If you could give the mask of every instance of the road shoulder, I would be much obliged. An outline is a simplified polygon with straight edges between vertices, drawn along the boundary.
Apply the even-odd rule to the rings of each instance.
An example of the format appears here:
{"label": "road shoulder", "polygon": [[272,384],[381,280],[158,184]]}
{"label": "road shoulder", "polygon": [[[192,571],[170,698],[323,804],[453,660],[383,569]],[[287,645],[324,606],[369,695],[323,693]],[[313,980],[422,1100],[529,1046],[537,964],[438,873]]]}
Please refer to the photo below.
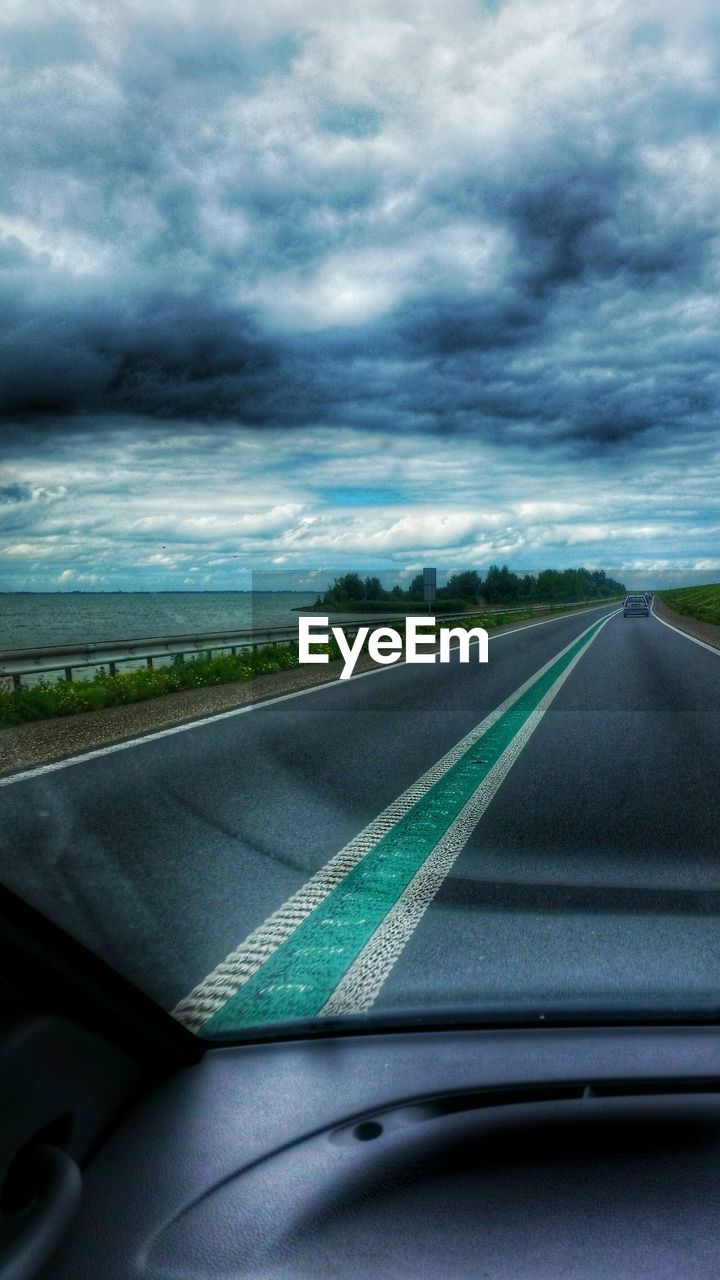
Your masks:
{"label": "road shoulder", "polygon": [[[0,729],[0,777],[40,765],[51,763],[157,731],[270,700],[277,697],[335,681],[340,677],[343,663],[337,660],[324,666],[297,667],[278,672],[261,674],[248,681],[184,690],[143,701],[65,717],[50,718]],[[375,669],[387,671],[397,668],[379,666],[363,653],[356,664],[355,675]],[[510,623],[492,630],[491,637],[539,624],[523,622]],[[548,622],[576,616],[573,612],[542,620]]]}
{"label": "road shoulder", "polygon": [[698,640],[720,651],[720,627],[699,620],[673,611],[659,596],[655,595],[653,603],[653,610],[658,619],[667,623],[694,639]]}

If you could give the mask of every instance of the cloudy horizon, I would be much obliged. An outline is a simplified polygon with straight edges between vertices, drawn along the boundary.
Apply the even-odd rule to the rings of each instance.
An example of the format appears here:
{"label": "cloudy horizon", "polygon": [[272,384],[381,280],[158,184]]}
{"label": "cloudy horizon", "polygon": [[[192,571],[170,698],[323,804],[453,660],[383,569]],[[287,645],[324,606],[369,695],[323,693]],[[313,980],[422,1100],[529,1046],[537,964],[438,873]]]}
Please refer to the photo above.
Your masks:
{"label": "cloudy horizon", "polygon": [[4,128],[0,137],[1,359],[0,590],[220,589],[247,585],[252,569],[358,568],[408,574],[429,563],[451,570],[505,562],[518,571],[578,565],[666,581],[720,580],[720,438],[717,430],[720,230],[720,16],[708,0],[685,3],[581,0],[364,0],[345,16],[326,0],[239,7],[226,0],[109,0],[5,0],[0,19]]}

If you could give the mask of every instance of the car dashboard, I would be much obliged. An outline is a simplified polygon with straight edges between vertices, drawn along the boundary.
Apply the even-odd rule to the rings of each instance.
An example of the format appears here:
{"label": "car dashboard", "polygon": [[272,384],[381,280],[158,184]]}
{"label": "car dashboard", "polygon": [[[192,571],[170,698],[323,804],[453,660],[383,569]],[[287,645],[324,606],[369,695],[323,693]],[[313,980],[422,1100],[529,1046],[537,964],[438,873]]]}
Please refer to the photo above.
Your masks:
{"label": "car dashboard", "polygon": [[83,1202],[73,1227],[44,1275],[47,1280],[210,1280],[316,1280],[320,1277],[490,1277],[511,1280],[571,1277],[715,1277],[720,1236],[720,1033],[710,1026],[407,1031],[293,1040],[210,1049],[198,1064],[176,1071],[134,1107],[86,1168]]}

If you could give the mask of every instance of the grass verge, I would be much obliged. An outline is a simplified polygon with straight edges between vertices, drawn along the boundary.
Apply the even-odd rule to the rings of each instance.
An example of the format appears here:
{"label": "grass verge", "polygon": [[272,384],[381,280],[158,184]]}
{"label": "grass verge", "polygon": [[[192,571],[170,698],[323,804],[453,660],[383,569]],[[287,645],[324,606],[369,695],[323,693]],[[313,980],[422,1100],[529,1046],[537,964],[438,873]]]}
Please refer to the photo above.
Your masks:
{"label": "grass verge", "polygon": [[68,682],[61,677],[22,688],[18,691],[0,690],[0,728],[47,718],[73,715],[78,713],[143,701],[181,690],[248,680],[257,675],[289,669],[298,665],[296,647],[288,646],[242,653],[237,655],[221,654],[211,658],[200,656],[150,670],[142,669],[109,675],[102,671],[93,679]]}
{"label": "grass verge", "polygon": [[[200,655],[162,667],[107,674],[101,668],[95,679],[68,681],[61,677],[14,690],[0,689],[0,728],[44,719],[71,716],[79,713],[144,701],[185,689],[247,681],[257,676],[298,667],[298,652],[295,644],[244,652],[236,655],[222,654],[210,658]],[[518,613],[468,616],[449,625],[466,629],[480,626],[490,629],[539,617],[538,610]],[[331,661],[340,659],[341,653],[333,640],[328,646],[313,646],[316,652],[326,651]],[[393,624],[398,630],[403,631],[403,619]],[[558,609],[548,609],[547,614],[556,614]]]}
{"label": "grass verge", "polygon": [[710,584],[702,586],[676,589],[658,593],[662,601],[671,609],[677,613],[713,625],[720,625],[720,584]]}

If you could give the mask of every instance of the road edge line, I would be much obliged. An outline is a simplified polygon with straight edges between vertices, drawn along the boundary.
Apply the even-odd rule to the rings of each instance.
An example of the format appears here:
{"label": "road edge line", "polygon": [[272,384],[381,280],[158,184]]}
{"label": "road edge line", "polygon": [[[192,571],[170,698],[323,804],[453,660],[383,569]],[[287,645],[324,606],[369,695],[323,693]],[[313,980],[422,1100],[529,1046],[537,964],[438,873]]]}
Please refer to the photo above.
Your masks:
{"label": "road edge line", "polygon": [[655,611],[653,597],[653,602],[651,610],[651,615],[653,619],[672,630],[684,638],[713,653],[717,656],[720,656],[720,649],[717,648],[683,630],[661,618]]}
{"label": "road edge line", "polygon": [[330,1017],[361,1013],[373,1004],[394,966],[500,787],[571,673],[588,651],[604,626],[604,622],[560,675],[508,745],[502,755],[453,821],[346,972],[317,1016]]}
{"label": "road edge line", "polygon": [[191,1030],[197,1031],[234,995],[291,936],[299,926],[396,824],[503,715],[557,662],[595,627],[599,631],[614,613],[607,618],[594,622],[548,660],[456,744],[438,761],[388,806],[255,929],[184,997],[172,1009],[171,1014]]}
{"label": "road edge line", "polygon": [[[38,777],[43,775],[178,734],[241,715],[261,710],[265,707],[338,686],[349,687],[353,681],[399,669],[409,664],[403,661],[355,674],[350,681],[337,679],[310,686],[244,706],[213,714],[127,739],[59,760],[0,776],[0,788]],[[499,639],[528,629],[592,612],[606,606],[599,606],[518,626],[494,636],[489,633],[489,640]],[[437,656],[439,650],[428,656]]]}

